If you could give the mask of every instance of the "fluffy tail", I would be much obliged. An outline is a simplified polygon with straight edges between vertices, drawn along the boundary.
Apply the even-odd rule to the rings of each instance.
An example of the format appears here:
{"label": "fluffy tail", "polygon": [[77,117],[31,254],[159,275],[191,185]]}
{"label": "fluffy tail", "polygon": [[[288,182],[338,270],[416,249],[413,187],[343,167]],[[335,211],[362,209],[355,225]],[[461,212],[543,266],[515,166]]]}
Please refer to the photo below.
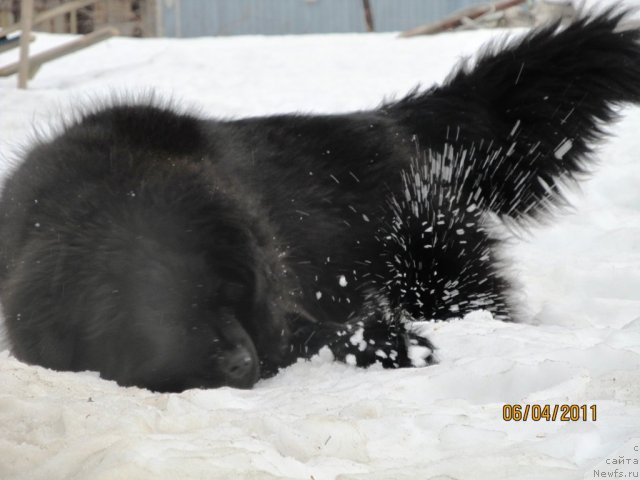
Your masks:
{"label": "fluffy tail", "polygon": [[563,201],[558,189],[559,184],[589,170],[589,156],[593,143],[603,136],[603,126],[615,118],[615,106],[627,102],[640,102],[640,29],[622,30],[621,23],[628,12],[612,9],[597,15],[586,15],[563,29],[557,24],[531,32],[513,43],[490,45],[472,66],[464,61],[442,85],[423,92],[415,91],[396,103],[385,106],[384,110],[402,122],[418,139],[422,149],[445,153],[452,146],[466,162],[465,189],[477,197],[478,206],[518,219],[538,217]]}

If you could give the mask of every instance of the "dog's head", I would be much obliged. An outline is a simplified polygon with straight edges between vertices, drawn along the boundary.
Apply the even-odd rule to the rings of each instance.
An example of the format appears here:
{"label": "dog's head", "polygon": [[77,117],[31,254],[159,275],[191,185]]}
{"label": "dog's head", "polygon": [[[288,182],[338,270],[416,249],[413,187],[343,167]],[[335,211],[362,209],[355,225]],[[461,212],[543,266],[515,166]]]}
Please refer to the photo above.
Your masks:
{"label": "dog's head", "polygon": [[[286,315],[293,289],[271,233],[266,231],[260,220],[239,209],[228,196],[208,193],[195,199],[192,193],[176,199],[159,213],[157,198],[151,199],[152,212],[145,215],[145,209],[127,214],[130,220],[121,239],[113,231],[109,238],[120,243],[105,250],[119,253],[108,261],[117,283],[118,295],[109,298],[110,308],[98,308],[111,318],[123,317],[116,323],[121,326],[110,346],[119,353],[104,354],[112,359],[98,367],[104,377],[116,379],[121,384],[142,386],[159,391],[179,391],[190,388],[209,388],[228,385],[248,389],[260,378],[275,373],[288,349],[289,337]],[[138,205],[144,204],[144,191],[136,199]],[[99,278],[95,288],[101,288],[105,278]]]}

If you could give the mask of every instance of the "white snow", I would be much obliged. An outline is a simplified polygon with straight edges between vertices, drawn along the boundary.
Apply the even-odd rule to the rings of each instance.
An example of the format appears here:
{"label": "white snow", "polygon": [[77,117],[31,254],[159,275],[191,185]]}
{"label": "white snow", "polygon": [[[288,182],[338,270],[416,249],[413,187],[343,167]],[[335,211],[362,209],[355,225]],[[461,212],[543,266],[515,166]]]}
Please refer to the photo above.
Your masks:
{"label": "white snow", "polygon": [[432,354],[432,350],[428,347],[417,345],[411,345],[408,349],[408,356],[411,361],[411,364],[415,367],[424,367],[427,365],[427,361],[428,357]]}
{"label": "white snow", "polygon": [[564,156],[564,155],[570,151],[573,146],[571,139],[566,139],[554,150],[554,155],[556,159],[561,160]]}
{"label": "white snow", "polygon": [[[610,129],[615,136],[599,149],[600,168],[578,194],[570,194],[576,210],[508,245],[506,255],[514,261],[514,275],[522,285],[519,301],[525,311],[523,323],[501,323],[481,311],[456,321],[421,325],[437,347],[438,366],[390,371],[375,367],[365,370],[333,362],[329,351],[310,362],[300,362],[249,391],[225,388],[168,395],[117,386],[88,373],[54,372],[20,363],[6,352],[0,354],[0,479],[292,479],[339,480],[382,479],[578,479],[640,431],[640,108],[626,108],[623,120]],[[182,107],[225,118],[281,112],[337,112],[376,106],[382,97],[403,94],[420,81],[427,85],[443,79],[456,60],[499,32],[478,31],[402,40],[390,35],[344,35],[163,40],[113,39],[43,66],[27,91],[16,91],[14,77],[0,79],[0,171],[4,176],[33,136],[34,127],[46,135],[70,105],[118,92],[138,93],[153,88],[160,97],[170,97]],[[597,405],[597,421],[504,422],[501,415],[505,403]],[[39,33],[33,49],[39,51],[68,39]],[[15,59],[15,51],[0,56],[0,65]]]}
{"label": "white snow", "polygon": [[365,340],[364,339],[364,327],[363,329],[362,327],[357,329],[353,335],[351,336],[349,340],[352,345],[357,346],[360,351],[364,351],[365,350],[367,345]]}

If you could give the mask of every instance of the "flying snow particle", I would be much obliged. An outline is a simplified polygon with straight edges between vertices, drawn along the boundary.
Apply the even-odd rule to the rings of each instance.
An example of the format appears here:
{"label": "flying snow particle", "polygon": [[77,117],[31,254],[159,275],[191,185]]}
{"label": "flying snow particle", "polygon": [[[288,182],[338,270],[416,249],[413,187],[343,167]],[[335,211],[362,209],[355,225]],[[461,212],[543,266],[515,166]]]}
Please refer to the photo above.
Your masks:
{"label": "flying snow particle", "polygon": [[567,152],[571,149],[573,145],[572,140],[567,138],[555,149],[554,154],[554,155],[556,159],[561,160]]}
{"label": "flying snow particle", "polygon": [[338,282],[341,287],[346,287],[348,283],[345,276],[344,275],[340,275],[338,278]]}
{"label": "flying snow particle", "polygon": [[320,300],[322,297],[322,293],[321,291],[317,291],[315,294],[317,300]]}
{"label": "flying snow particle", "polygon": [[359,328],[350,338],[350,343],[353,345],[358,347],[358,350],[363,351],[366,349],[366,343],[364,339],[364,330],[363,328]]}
{"label": "flying snow particle", "polygon": [[525,65],[523,61],[520,67],[520,68],[520,69],[516,78],[515,83],[517,85],[520,79]]}
{"label": "flying snow particle", "polygon": [[521,121],[519,120],[517,120],[512,130],[509,135],[510,136],[514,136],[514,135],[518,129],[520,125]]}

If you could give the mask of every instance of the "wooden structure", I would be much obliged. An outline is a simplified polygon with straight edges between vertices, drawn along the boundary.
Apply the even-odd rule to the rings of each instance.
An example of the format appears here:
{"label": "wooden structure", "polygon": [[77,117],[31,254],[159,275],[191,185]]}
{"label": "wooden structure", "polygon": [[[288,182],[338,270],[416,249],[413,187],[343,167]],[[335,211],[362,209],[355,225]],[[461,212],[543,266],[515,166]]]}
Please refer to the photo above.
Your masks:
{"label": "wooden structure", "polygon": [[[151,37],[156,35],[158,3],[165,0],[103,0],[98,2],[90,2],[64,14],[49,17],[34,25],[34,30],[51,33],[86,34],[105,26],[111,26],[117,28],[122,36],[145,37]],[[21,16],[20,0],[0,0],[0,29],[19,23]],[[54,11],[74,0],[33,0],[33,12],[34,18],[44,13]]]}
{"label": "wooden structure", "polygon": [[[28,79],[32,78],[43,63],[87,47],[118,34],[118,30],[113,27],[105,27],[82,36],[72,41],[33,56],[29,58],[29,44],[33,40],[32,31],[34,25],[68,13],[72,19],[76,18],[76,12],[81,8],[94,4],[100,0],[74,0],[51,9],[34,16],[34,9],[33,0],[21,0],[21,22],[0,30],[0,38],[5,40],[0,46],[4,45],[5,49],[20,45],[20,58],[17,62],[0,68],[0,76],[6,76],[18,73],[18,88],[26,88]],[[21,32],[18,43],[15,38],[8,37],[17,31]]]}
{"label": "wooden structure", "polygon": [[505,0],[494,3],[472,6],[454,13],[444,19],[402,32],[399,37],[410,37],[420,35],[427,35],[455,29],[478,20],[490,14],[523,4],[527,0]]}
{"label": "wooden structure", "polygon": [[399,36],[404,38],[419,35],[435,34],[447,31],[483,28],[510,27],[531,27],[557,21],[567,24],[577,17],[577,11],[571,0],[501,0],[483,4],[473,5],[455,12],[435,22],[428,23],[402,32]]}

